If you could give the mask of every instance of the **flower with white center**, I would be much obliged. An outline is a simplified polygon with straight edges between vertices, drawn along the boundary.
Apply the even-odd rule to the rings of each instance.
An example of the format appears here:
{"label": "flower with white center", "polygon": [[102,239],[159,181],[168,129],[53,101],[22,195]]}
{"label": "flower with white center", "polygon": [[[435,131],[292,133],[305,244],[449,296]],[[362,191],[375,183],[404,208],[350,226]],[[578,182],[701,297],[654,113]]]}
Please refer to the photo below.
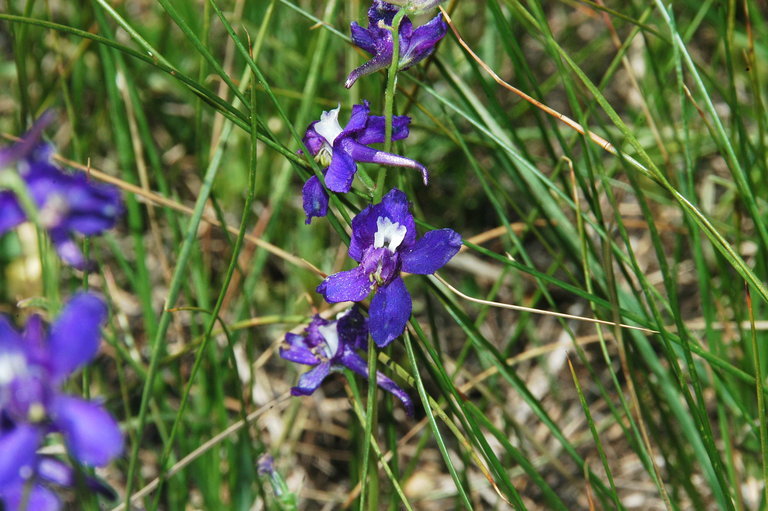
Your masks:
{"label": "flower with white center", "polygon": [[[286,333],[285,344],[280,350],[280,356],[286,360],[315,367],[300,376],[298,384],[291,389],[291,393],[295,396],[311,395],[332,372],[340,371],[347,368],[367,379],[368,367],[366,362],[356,351],[367,349],[368,323],[356,307],[345,312],[335,320],[326,320],[319,316],[315,316],[301,335],[290,333]],[[401,400],[409,415],[413,415],[413,404],[408,394],[390,379],[378,371],[375,383]]]}
{"label": "flower with white center", "polygon": [[[325,187],[332,192],[347,193],[351,188],[358,163],[373,163],[382,165],[411,168],[419,171],[422,175],[423,181],[427,185],[428,175],[426,168],[418,162],[399,155],[382,151],[369,147],[370,144],[385,142],[385,120],[383,116],[370,115],[370,104],[365,100],[362,105],[353,105],[351,117],[343,129],[338,120],[340,107],[322,113],[320,120],[315,121],[308,126],[303,141],[313,158],[323,167]],[[303,205],[306,216],[306,223],[310,223],[312,218],[327,215],[328,195],[317,176],[312,176],[305,184],[303,190]],[[406,116],[394,116],[392,120],[392,141],[402,140],[408,136],[410,119]]]}
{"label": "flower with white center", "polygon": [[385,247],[394,253],[403,241],[407,232],[407,227],[396,222],[392,222],[388,217],[377,217],[377,230],[374,235],[374,248],[380,248]]}
{"label": "flower with white center", "polygon": [[348,255],[360,264],[354,269],[330,275],[316,289],[331,303],[350,301],[358,302],[364,300],[373,289],[375,293],[371,301],[369,325],[371,334],[378,346],[386,346],[403,332],[412,310],[411,298],[400,275],[401,271],[418,274],[432,274],[447,263],[458,251],[462,244],[461,235],[450,229],[441,229],[427,232],[423,237],[417,240],[414,220],[409,210],[407,198],[400,190],[394,189],[389,192],[379,204],[368,206],[352,220],[352,236]]}

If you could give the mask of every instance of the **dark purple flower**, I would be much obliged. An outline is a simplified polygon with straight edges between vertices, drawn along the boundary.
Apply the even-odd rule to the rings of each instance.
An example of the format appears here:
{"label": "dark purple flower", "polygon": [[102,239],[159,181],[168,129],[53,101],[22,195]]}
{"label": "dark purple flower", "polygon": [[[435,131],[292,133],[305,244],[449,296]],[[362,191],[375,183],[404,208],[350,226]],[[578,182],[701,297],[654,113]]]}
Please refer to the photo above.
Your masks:
{"label": "dark purple flower", "polygon": [[[122,201],[118,190],[111,186],[91,183],[84,174],[68,174],[51,162],[52,146],[40,140],[42,128],[49,120],[49,116],[44,116],[32,129],[21,142],[0,150],[0,173],[9,171],[15,166],[26,185],[29,193],[38,210],[40,223],[47,231],[60,257],[68,264],[80,269],[86,268],[88,264],[72,237],[73,232],[88,236],[99,234],[115,225],[117,218],[122,212]],[[28,218],[13,191],[0,191],[0,236]]]}
{"label": "dark purple flower", "polygon": [[[75,470],[53,456],[38,455],[26,466],[30,467],[28,478],[19,476],[4,482],[0,483],[0,501],[5,506],[4,511],[28,510],[43,511],[57,511],[62,508],[60,500],[50,487],[74,487],[76,483]],[[114,500],[116,496],[111,488],[95,477],[85,476],[84,481],[88,489],[101,495],[110,500]],[[0,449],[4,448],[0,444]],[[29,493],[26,497],[25,492]]]}
{"label": "dark purple flower", "polygon": [[406,194],[394,188],[383,199],[381,203],[367,207],[352,220],[352,236],[348,255],[361,264],[357,268],[328,276],[316,289],[328,302],[363,301],[373,289],[375,293],[370,306],[370,332],[378,346],[385,346],[403,333],[412,308],[411,298],[400,275],[401,271],[417,274],[432,274],[447,263],[458,251],[462,244],[461,235],[450,229],[429,231],[417,241],[414,219],[410,212]]}
{"label": "dark purple flower", "polygon": [[[343,129],[338,120],[340,106],[332,110],[323,112],[319,121],[315,121],[308,126],[303,141],[316,161],[325,169],[325,185],[330,191],[346,193],[351,189],[358,162],[413,168],[421,172],[425,185],[428,180],[427,169],[418,162],[402,156],[377,150],[367,145],[385,142],[385,117],[370,115],[369,101],[364,101],[362,105],[353,105],[350,120]],[[327,215],[328,195],[316,175],[312,176],[306,183],[303,189],[303,205],[307,218],[305,223],[310,223],[312,217],[321,217]],[[393,116],[392,140],[400,140],[406,138],[409,133],[410,118],[406,116]]]}
{"label": "dark purple flower", "polygon": [[[393,39],[391,29],[393,18],[399,9],[395,6],[381,0],[374,0],[368,12],[369,25],[367,29],[352,21],[351,27],[352,43],[374,56],[370,60],[350,73],[345,83],[345,87],[350,88],[359,78],[390,66],[392,62],[393,52]],[[436,45],[444,36],[447,30],[447,25],[440,13],[427,23],[414,29],[411,20],[406,16],[401,21],[398,32],[399,36],[399,53],[398,70],[406,70],[428,56],[433,52]]]}
{"label": "dark purple flower", "polygon": [[[368,377],[368,364],[356,351],[367,349],[368,329],[367,320],[359,313],[355,306],[336,320],[326,320],[316,315],[302,335],[287,333],[285,340],[288,346],[280,348],[280,355],[283,359],[315,367],[301,376],[297,385],[290,391],[294,396],[311,395],[331,372],[347,368],[364,377]],[[393,381],[378,371],[376,384],[402,401],[408,415],[413,416],[413,404],[409,396]]]}
{"label": "dark purple flower", "polygon": [[[108,314],[104,302],[93,294],[81,293],[74,296],[65,306],[60,315],[47,333],[39,316],[32,316],[21,334],[12,327],[6,318],[0,316],[0,453],[0,497],[8,503],[13,501],[16,490],[28,481],[36,482],[39,478],[50,479],[40,467],[41,459],[36,452],[47,433],[56,432],[61,434],[71,455],[85,465],[103,466],[122,451],[123,439],[117,423],[100,404],[64,394],[58,389],[69,375],[93,359],[99,348],[101,326]],[[40,486],[39,498],[44,499],[49,490]]]}

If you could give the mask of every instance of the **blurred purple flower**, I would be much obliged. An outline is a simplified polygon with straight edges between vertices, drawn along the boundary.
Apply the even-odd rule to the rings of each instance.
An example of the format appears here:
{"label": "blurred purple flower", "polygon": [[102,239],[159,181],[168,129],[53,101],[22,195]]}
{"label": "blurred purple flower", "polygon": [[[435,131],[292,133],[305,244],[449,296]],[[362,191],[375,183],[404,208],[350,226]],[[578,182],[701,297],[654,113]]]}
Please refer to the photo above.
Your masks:
{"label": "blurred purple flower", "polygon": [[33,497],[41,499],[41,506],[28,509],[58,509],[50,506],[49,490],[34,483],[41,479],[51,480],[50,464],[40,464],[45,461],[36,452],[48,433],[56,432],[61,434],[71,455],[80,462],[87,465],[103,466],[122,452],[123,438],[117,423],[100,404],[61,393],[59,389],[68,376],[94,358],[99,348],[101,325],[106,320],[107,310],[103,301],[91,293],[78,293],[66,305],[47,334],[39,316],[32,316],[21,334],[14,329],[5,317],[0,317],[0,453],[0,496],[11,508],[19,488],[29,481],[33,482]]}
{"label": "blurred purple flower", "polygon": [[[325,185],[331,191],[345,193],[349,191],[359,162],[412,168],[421,172],[425,185],[428,180],[427,169],[418,162],[402,156],[373,149],[367,145],[385,142],[385,117],[370,115],[370,106],[368,101],[363,101],[363,105],[353,105],[350,120],[343,129],[338,120],[340,106],[332,110],[323,112],[319,121],[314,121],[308,126],[303,141],[316,161],[325,169]],[[312,176],[306,183],[303,189],[303,204],[306,215],[306,224],[310,223],[312,217],[321,217],[327,214],[328,196],[317,176]],[[392,140],[403,140],[409,135],[410,118],[406,116],[393,116]]]}
{"label": "blurred purple flower", "polygon": [[[311,395],[332,371],[339,371],[346,368],[366,378],[368,377],[368,364],[357,352],[357,350],[367,350],[368,328],[367,322],[358,309],[354,307],[335,320],[326,320],[316,315],[308,326],[303,335],[288,333],[285,339],[287,346],[280,349],[280,356],[285,359],[297,363],[314,366],[311,370],[301,375],[297,386],[292,388],[291,392],[293,396]],[[410,397],[393,381],[377,371],[377,384],[382,388],[401,400],[409,416],[413,416],[414,410]]]}
{"label": "blurred purple flower", "polygon": [[375,293],[370,306],[370,333],[379,347],[386,346],[403,333],[412,309],[411,298],[400,275],[401,271],[424,275],[433,273],[446,264],[458,251],[462,243],[461,236],[451,229],[441,229],[427,232],[421,239],[416,240],[415,222],[410,212],[406,194],[394,188],[383,199],[381,203],[367,207],[352,220],[352,237],[348,253],[360,265],[356,268],[330,275],[316,289],[331,303],[349,301],[358,302],[364,300],[373,289]]}
{"label": "blurred purple flower", "polygon": [[[359,78],[390,66],[392,62],[393,52],[393,39],[391,30],[393,19],[399,9],[395,6],[381,0],[374,0],[368,12],[369,27],[365,29],[355,22],[351,24],[352,43],[374,56],[370,60],[350,73],[345,83],[345,88],[350,88]],[[428,56],[433,52],[436,45],[444,36],[447,30],[447,25],[440,13],[427,23],[414,29],[411,20],[406,16],[401,21],[398,32],[399,36],[399,53],[398,70],[406,70]],[[424,2],[426,7],[430,3],[435,5],[440,2]]]}
{"label": "blurred purple flower", "polygon": [[[73,232],[88,236],[99,234],[114,226],[123,209],[119,191],[111,186],[91,183],[84,174],[68,174],[51,162],[53,147],[40,139],[43,128],[50,121],[51,115],[44,115],[20,142],[0,150],[0,173],[9,171],[15,165],[26,186],[38,210],[41,224],[47,231],[59,255],[67,264],[80,269],[86,268],[88,264],[72,237]],[[13,191],[0,191],[0,236],[28,218]]]}

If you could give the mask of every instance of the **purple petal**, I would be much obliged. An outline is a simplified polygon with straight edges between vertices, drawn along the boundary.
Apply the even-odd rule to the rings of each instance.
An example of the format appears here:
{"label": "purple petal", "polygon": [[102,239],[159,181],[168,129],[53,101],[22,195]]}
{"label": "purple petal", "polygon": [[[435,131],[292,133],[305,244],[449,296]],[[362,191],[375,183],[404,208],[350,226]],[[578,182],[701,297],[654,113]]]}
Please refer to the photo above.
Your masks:
{"label": "purple petal", "polygon": [[[369,116],[368,121],[363,132],[357,135],[354,139],[359,143],[365,145],[376,143],[385,143],[385,116]],[[392,137],[393,141],[401,140],[407,138],[409,134],[409,126],[412,118],[405,116],[397,116],[393,116]]]}
{"label": "purple petal", "polygon": [[41,441],[41,431],[33,426],[24,424],[18,426],[10,432],[0,435],[0,479],[0,489],[28,477],[32,472],[36,459],[36,451]]}
{"label": "purple petal", "polygon": [[406,39],[408,44],[401,46],[399,65],[401,70],[405,70],[421,61],[433,52],[436,44],[444,37],[447,31],[447,25],[440,13],[424,25],[420,26],[412,32],[411,36]]}
{"label": "purple petal", "polygon": [[9,491],[0,495],[7,511],[58,511],[62,508],[61,503],[56,495],[49,489],[41,485],[35,484],[29,491],[27,496],[25,496],[25,484],[18,484]]}
{"label": "purple petal", "polygon": [[317,288],[317,292],[321,293],[329,303],[345,302],[346,301],[359,302],[366,298],[370,292],[372,285],[368,275],[360,266],[354,269],[333,274],[327,277]]}
{"label": "purple petal", "polygon": [[[377,385],[389,392],[402,401],[408,415],[412,417],[414,414],[414,408],[413,403],[409,395],[398,386],[394,381],[377,371],[376,380]],[[368,377],[368,366],[366,361],[356,353],[350,349],[346,349],[341,358],[341,364],[367,379]]]}
{"label": "purple petal", "polygon": [[324,217],[327,215],[329,199],[328,195],[317,176],[312,176],[307,181],[302,189],[303,207],[306,217],[305,223],[310,224],[312,217]]}
{"label": "purple petal", "polygon": [[43,130],[54,120],[55,114],[50,109],[42,114],[27,133],[23,137],[21,141],[11,146],[0,151],[0,168],[7,166],[11,163],[25,157],[39,145]]}
{"label": "purple petal", "polygon": [[351,139],[343,139],[340,144],[344,147],[345,152],[349,154],[354,161],[366,163],[374,163],[382,165],[405,167],[417,170],[421,173],[424,184],[428,184],[428,171],[423,165],[416,161],[402,156],[377,150],[363,145]]}
{"label": "purple petal", "polygon": [[370,108],[370,103],[365,99],[362,104],[353,105],[350,118],[339,137],[342,137],[355,135],[366,127],[369,118]]}
{"label": "purple petal", "polygon": [[55,427],[61,432],[73,456],[83,463],[88,465],[103,466],[122,452],[123,444],[123,436],[116,421],[101,405],[91,402],[63,395],[59,395],[54,398],[51,408],[51,413]]}
{"label": "purple petal", "polygon": [[401,252],[402,270],[410,273],[426,275],[432,274],[446,264],[459,250],[462,244],[462,239],[460,235],[451,229],[442,229],[428,232],[412,246]]}
{"label": "purple petal", "polygon": [[78,293],[67,303],[52,327],[49,342],[53,375],[54,379],[59,380],[64,378],[76,369],[93,359],[97,353],[101,337],[101,327],[107,316],[107,308],[104,302],[94,294],[88,293]]}
{"label": "purple petal", "polygon": [[307,346],[303,336],[289,332],[286,335],[285,339],[288,345],[288,348],[282,347],[280,348],[279,353],[282,358],[289,361],[307,365],[317,365],[319,362],[318,356],[313,353]]}
{"label": "purple petal", "polygon": [[49,235],[57,253],[63,262],[74,268],[81,270],[91,269],[92,265],[83,255],[77,244],[69,236],[69,232],[65,229],[60,228],[50,230]]}
{"label": "purple petal", "polygon": [[84,175],[77,175],[67,193],[66,199],[69,209],[64,223],[68,229],[89,236],[99,234],[113,227],[123,210],[122,200],[118,189],[107,185],[94,184],[88,181]]}
{"label": "purple petal", "polygon": [[312,156],[317,155],[320,150],[326,142],[325,138],[318,134],[314,127],[319,121],[313,121],[308,127],[302,140],[309,150]]}
{"label": "purple petal", "polygon": [[19,351],[23,350],[24,344],[24,340],[10,323],[6,317],[0,314],[0,354],[12,351]]}
{"label": "purple petal", "polygon": [[24,221],[26,217],[15,196],[9,191],[0,192],[0,235],[4,234]]}
{"label": "purple petal", "polygon": [[392,282],[379,288],[372,299],[369,312],[369,324],[371,334],[378,347],[385,347],[403,333],[412,310],[411,298],[401,277],[396,277]]}
{"label": "purple petal", "polygon": [[374,238],[377,231],[377,219],[383,212],[384,207],[380,205],[369,205],[353,218],[351,225],[352,227],[352,235],[348,252],[349,256],[357,262],[361,262],[364,254],[367,249],[374,244]]}
{"label": "purple petal", "polygon": [[375,51],[375,40],[373,36],[374,31],[361,27],[358,23],[353,21],[350,26],[351,36],[353,44],[359,47],[372,55]]}
{"label": "purple petal", "polygon": [[366,349],[368,336],[369,332],[367,319],[360,313],[358,306],[353,306],[347,313],[338,319],[338,325],[337,330],[342,343],[353,348]]}
{"label": "purple petal", "polygon": [[[51,482],[57,485],[65,487],[72,487],[76,484],[74,468],[62,462],[55,458],[47,456],[40,456],[36,469],[36,475],[44,482]],[[116,495],[113,489],[99,478],[85,475],[85,483],[89,489],[110,500],[114,500]]]}
{"label": "purple petal", "polygon": [[50,356],[48,346],[46,330],[44,326],[42,318],[37,314],[33,314],[27,321],[23,334],[25,347],[30,363],[45,366],[49,364]]}
{"label": "purple petal", "polygon": [[361,77],[389,67],[392,61],[393,44],[391,35],[386,29],[381,29],[382,36],[375,41],[375,50],[371,59],[351,72],[347,78],[344,84],[346,88],[351,88],[357,80]]}
{"label": "purple petal", "polygon": [[368,377],[369,367],[367,362],[352,349],[347,347],[342,352],[340,359],[340,363],[345,367],[362,376],[367,379]]}
{"label": "purple petal", "polygon": [[323,381],[330,373],[330,362],[326,361],[316,366],[316,367],[300,376],[297,386],[291,387],[291,394],[295,396],[310,395],[318,388]]}
{"label": "purple petal", "polygon": [[327,188],[332,191],[345,193],[350,190],[354,176],[357,170],[357,166],[352,156],[344,149],[345,143],[348,139],[338,137],[333,147],[332,158],[325,177],[325,183]]}
{"label": "purple petal", "polygon": [[399,399],[400,399],[403,404],[407,414],[410,418],[414,416],[414,406],[410,396],[393,381],[381,373],[377,371],[377,385],[389,392]]}

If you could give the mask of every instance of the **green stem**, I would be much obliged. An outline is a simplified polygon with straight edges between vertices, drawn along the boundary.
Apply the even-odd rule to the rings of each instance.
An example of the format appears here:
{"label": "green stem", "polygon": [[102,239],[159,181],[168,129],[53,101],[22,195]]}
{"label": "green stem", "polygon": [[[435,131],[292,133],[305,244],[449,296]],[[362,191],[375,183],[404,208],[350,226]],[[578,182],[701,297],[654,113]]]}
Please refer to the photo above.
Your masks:
{"label": "green stem", "polygon": [[[375,436],[374,425],[376,421],[377,411],[377,387],[376,383],[377,365],[378,360],[376,346],[372,338],[373,337],[369,337],[368,344],[368,384],[367,407],[365,419],[365,427],[363,451],[363,459],[361,467],[361,490],[359,504],[360,511],[365,510],[366,491],[371,490],[368,496],[369,504],[369,509],[375,509],[378,504],[378,475],[376,463],[370,459],[371,441],[375,442]],[[367,480],[369,469],[372,473],[370,484]]]}
{"label": "green stem", "polygon": [[[402,20],[405,15],[405,10],[401,9],[394,16],[390,30],[392,34],[393,44],[392,61],[388,70],[384,109],[385,121],[385,146],[384,151],[390,152],[392,147],[392,128],[394,104],[394,97],[396,88],[400,49],[399,32],[399,27]],[[384,188],[386,177],[386,167],[382,166],[379,171],[375,190],[374,191],[374,203],[380,202],[384,192]]]}

